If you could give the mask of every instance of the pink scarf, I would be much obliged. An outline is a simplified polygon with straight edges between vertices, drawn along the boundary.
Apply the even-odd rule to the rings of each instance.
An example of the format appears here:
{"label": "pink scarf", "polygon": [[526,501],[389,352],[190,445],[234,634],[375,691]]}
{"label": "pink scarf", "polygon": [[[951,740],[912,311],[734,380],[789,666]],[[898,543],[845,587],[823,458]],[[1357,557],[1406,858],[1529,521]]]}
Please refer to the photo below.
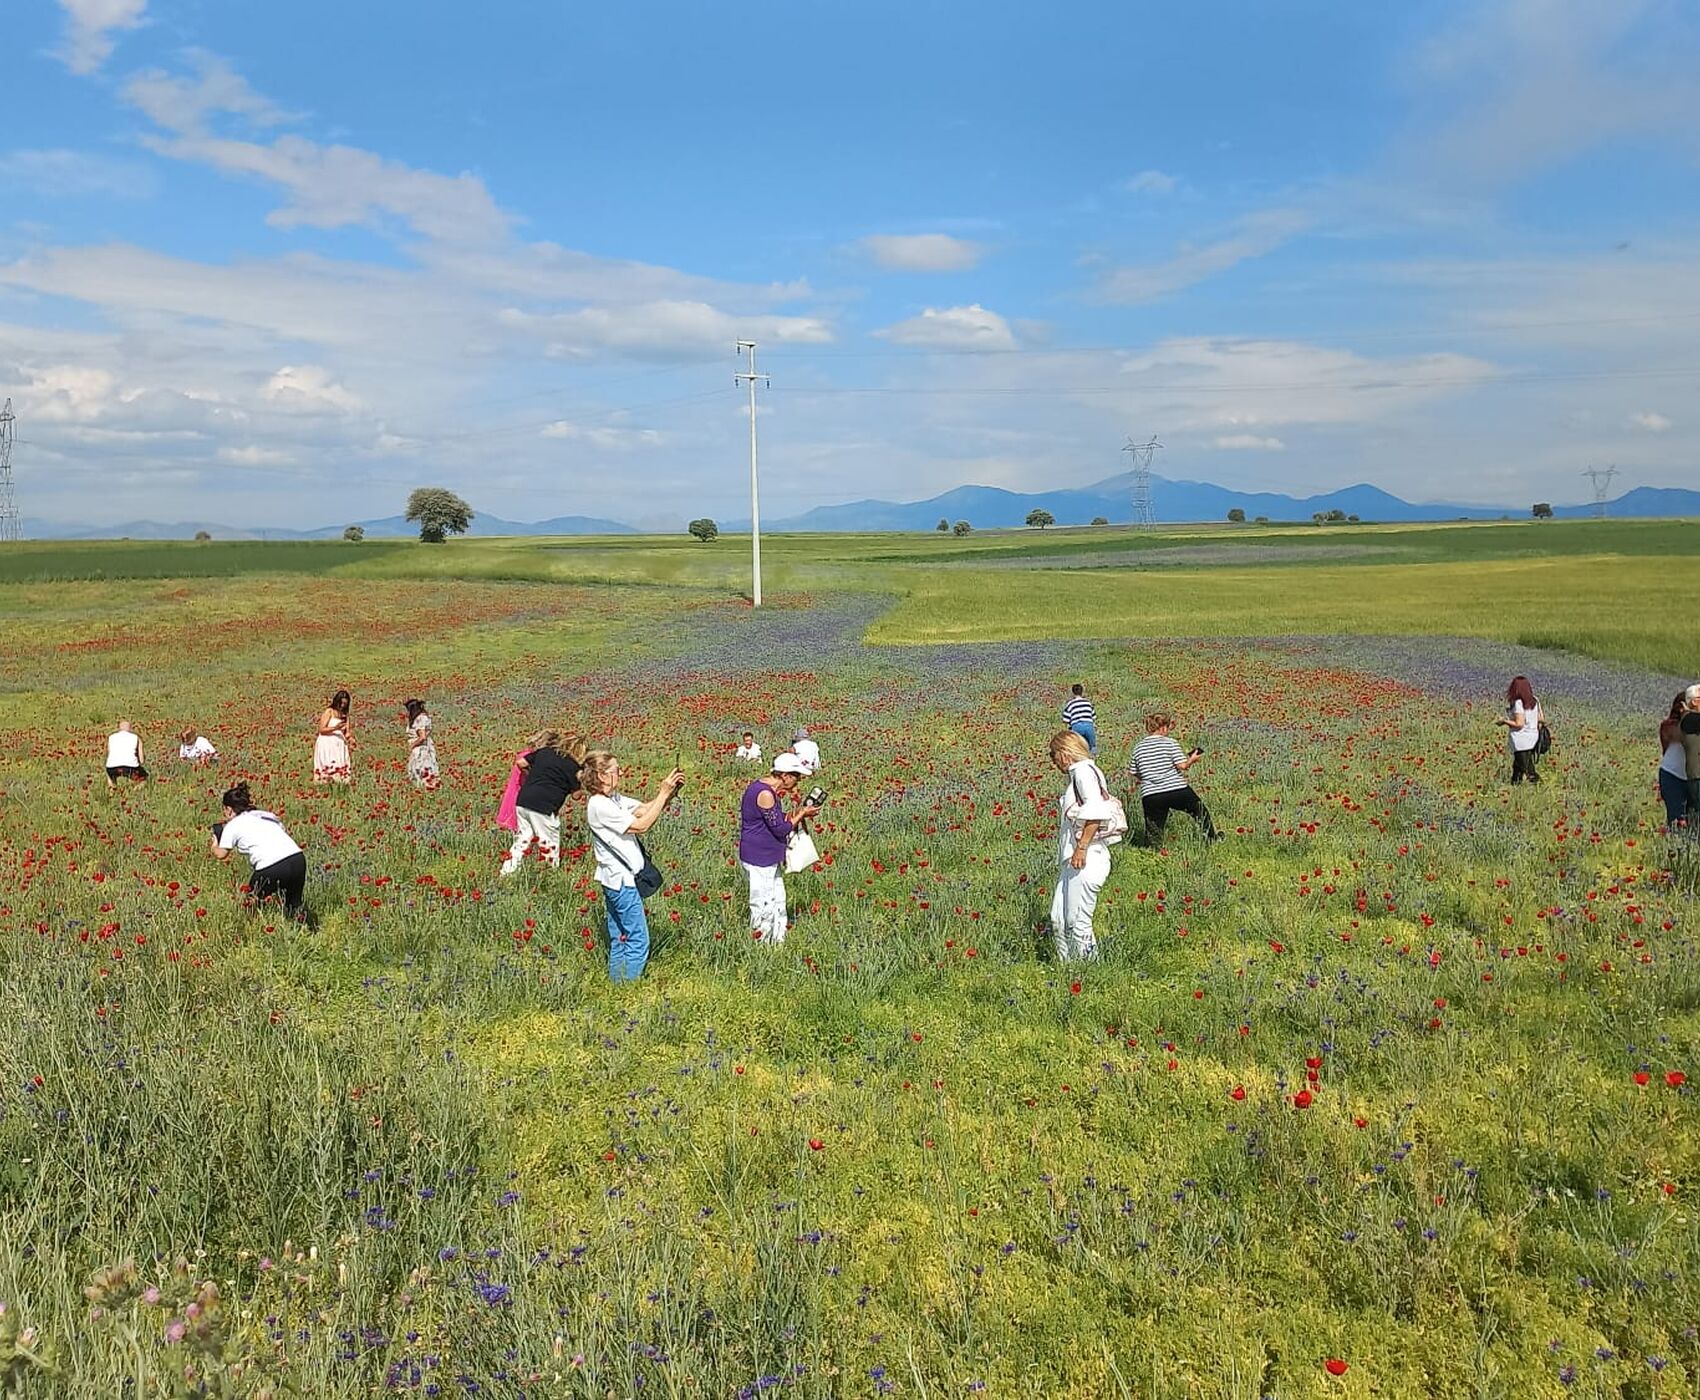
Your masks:
{"label": "pink scarf", "polygon": [[517,797],[523,782],[524,772],[517,760],[528,757],[530,751],[524,751],[517,756],[509,778],[498,810],[497,821],[498,827],[516,833],[518,829],[517,814]]}

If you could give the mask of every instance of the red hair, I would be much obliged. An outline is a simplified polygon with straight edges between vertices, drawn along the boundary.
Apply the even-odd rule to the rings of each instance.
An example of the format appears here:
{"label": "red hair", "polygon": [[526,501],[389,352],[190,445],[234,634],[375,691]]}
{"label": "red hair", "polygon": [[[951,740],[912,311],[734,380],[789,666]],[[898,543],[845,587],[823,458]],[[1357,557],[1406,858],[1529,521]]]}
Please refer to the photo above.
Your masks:
{"label": "red hair", "polygon": [[1535,693],[1527,677],[1520,675],[1513,678],[1508,688],[1506,698],[1508,706],[1521,702],[1526,709],[1531,708],[1537,703]]}

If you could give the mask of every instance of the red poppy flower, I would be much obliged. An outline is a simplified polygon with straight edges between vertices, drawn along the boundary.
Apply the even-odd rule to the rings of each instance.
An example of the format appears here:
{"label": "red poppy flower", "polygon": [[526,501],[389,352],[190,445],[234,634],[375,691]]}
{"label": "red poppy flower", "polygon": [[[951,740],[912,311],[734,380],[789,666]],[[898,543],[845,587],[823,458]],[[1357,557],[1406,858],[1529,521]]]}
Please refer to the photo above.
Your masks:
{"label": "red poppy flower", "polygon": [[1078,981],[1070,983],[1070,993],[1073,995],[1079,995],[1082,990],[1082,984]]}
{"label": "red poppy flower", "polygon": [[1309,1107],[1312,1101],[1312,1093],[1307,1089],[1303,1089],[1292,1097],[1293,1106],[1297,1109],[1305,1109]]}
{"label": "red poppy flower", "polygon": [[1349,1368],[1345,1360],[1338,1358],[1329,1358],[1324,1362],[1325,1368],[1330,1375],[1338,1377],[1344,1375]]}
{"label": "red poppy flower", "polygon": [[1230,1098],[1237,1102],[1245,1100],[1246,1095],[1246,1091],[1243,1086],[1235,1086],[1230,1092]]}
{"label": "red poppy flower", "polygon": [[1674,1070],[1666,1072],[1665,1081],[1669,1087],[1680,1088],[1686,1083],[1686,1074],[1681,1071]]}
{"label": "red poppy flower", "polygon": [[1650,1074],[1646,1071],[1635,1071],[1632,1076],[1633,1082],[1639,1086],[1646,1086],[1650,1081]]}
{"label": "red poppy flower", "polygon": [[810,1138],[808,1144],[812,1151],[819,1151],[823,1150],[825,1145],[824,1141],[818,1138]]}

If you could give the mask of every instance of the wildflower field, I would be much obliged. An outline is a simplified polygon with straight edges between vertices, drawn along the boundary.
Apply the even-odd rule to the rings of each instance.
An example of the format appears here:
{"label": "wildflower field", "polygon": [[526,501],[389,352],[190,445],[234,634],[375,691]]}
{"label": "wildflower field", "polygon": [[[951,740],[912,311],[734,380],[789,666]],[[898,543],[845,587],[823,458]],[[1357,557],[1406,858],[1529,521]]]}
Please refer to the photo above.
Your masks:
{"label": "wildflower field", "polygon": [[[231,549],[223,569],[0,586],[0,1387],[27,1395],[858,1396],[1691,1396],[1700,1386],[1700,933],[1692,842],[1662,830],[1653,729],[1692,659],[1692,626],[1633,627],[1621,655],[1582,603],[1548,610],[1542,626],[1595,637],[1575,655],[1463,622],[1466,638],[1354,625],[1388,601],[1387,561],[1367,556],[1324,636],[1224,636],[1219,614],[1139,628],[1136,580],[1115,576],[1117,637],[987,618],[976,642],[871,644],[955,627],[936,580],[1015,599],[1038,574],[930,562],[913,590],[862,546],[837,587],[783,588],[757,613],[672,546],[648,583],[605,582],[639,546],[560,551],[454,545],[325,553],[321,569]],[[496,805],[521,736],[546,723],[616,749],[641,796],[679,759],[688,784],[648,844],[670,882],[648,907],[657,950],[641,983],[610,986],[580,804],[567,809],[564,863],[500,880]],[[1056,776],[1044,750],[1072,679],[1096,699],[1104,767],[1118,779],[1146,708],[1164,703],[1207,758],[1192,774],[1226,839],[1207,846],[1187,819],[1120,846],[1098,915],[1101,962],[1055,964],[1045,923],[1055,871]],[[820,865],[787,881],[794,926],[782,947],[751,939],[735,852],[742,730],[772,750],[807,723],[825,751]],[[242,907],[240,871],[205,855],[220,790],[243,778],[307,849],[312,930]],[[1557,731],[1539,788],[1509,788],[1500,700],[1513,673],[1531,675]],[[337,685],[354,692],[352,786],[311,785],[312,718]],[[400,700],[429,700],[444,784],[426,793],[407,781]],[[1240,607],[1275,633],[1303,571],[1236,565]],[[118,717],[144,734],[153,781],[109,793],[99,765]],[[175,732],[197,724],[221,753],[204,772],[175,762]],[[796,543],[775,552],[793,585],[815,568]]]}

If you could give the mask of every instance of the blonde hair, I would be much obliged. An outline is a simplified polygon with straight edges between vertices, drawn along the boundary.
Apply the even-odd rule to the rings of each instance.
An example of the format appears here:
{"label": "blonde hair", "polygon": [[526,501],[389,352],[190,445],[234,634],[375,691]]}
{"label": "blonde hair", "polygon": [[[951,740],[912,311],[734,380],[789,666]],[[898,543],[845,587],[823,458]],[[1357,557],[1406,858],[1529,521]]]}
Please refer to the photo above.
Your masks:
{"label": "blonde hair", "polygon": [[524,742],[527,749],[537,749],[554,745],[559,737],[556,730],[545,728],[534,733],[527,737]]}
{"label": "blonde hair", "polygon": [[565,737],[557,740],[555,744],[557,751],[582,764],[588,750],[588,743],[583,736],[576,734],[570,734]]}
{"label": "blonde hair", "polygon": [[1091,757],[1089,747],[1084,738],[1072,730],[1065,730],[1057,733],[1050,742],[1049,751],[1051,758],[1055,760],[1066,755],[1071,764]]}
{"label": "blonde hair", "polygon": [[1166,727],[1172,727],[1174,723],[1173,715],[1163,710],[1156,710],[1145,714],[1144,721],[1148,733],[1154,733]]}
{"label": "blonde hair", "polygon": [[615,754],[605,751],[589,751],[583,758],[579,777],[581,785],[589,795],[607,795],[608,770],[617,762]]}

